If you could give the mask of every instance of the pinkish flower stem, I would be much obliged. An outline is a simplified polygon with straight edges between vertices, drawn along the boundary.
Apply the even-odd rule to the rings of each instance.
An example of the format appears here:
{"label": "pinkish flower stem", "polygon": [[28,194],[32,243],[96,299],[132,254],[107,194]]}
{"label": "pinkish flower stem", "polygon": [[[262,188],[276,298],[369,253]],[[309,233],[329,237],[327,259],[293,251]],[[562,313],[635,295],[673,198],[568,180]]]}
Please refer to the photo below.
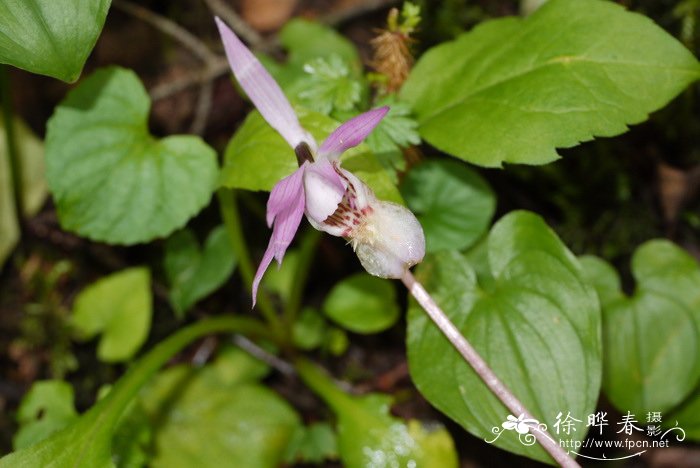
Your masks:
{"label": "pinkish flower stem", "polygon": [[[437,304],[421,284],[415,278],[408,269],[401,279],[409,291],[441,331],[492,392],[510,411],[516,417],[523,415],[525,419],[536,419],[531,414],[517,398],[503,383]],[[568,468],[580,467],[555,440],[546,431],[530,430],[542,446],[560,466]]]}

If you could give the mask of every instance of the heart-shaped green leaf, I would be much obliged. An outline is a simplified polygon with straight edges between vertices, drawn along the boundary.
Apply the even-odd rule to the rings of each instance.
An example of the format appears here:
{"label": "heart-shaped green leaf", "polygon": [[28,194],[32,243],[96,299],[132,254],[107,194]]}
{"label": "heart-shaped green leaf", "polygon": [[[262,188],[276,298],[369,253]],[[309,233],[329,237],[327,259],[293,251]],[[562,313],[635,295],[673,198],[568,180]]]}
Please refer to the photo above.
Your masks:
{"label": "heart-shaped green leaf", "polygon": [[598,136],[613,136],[627,131],[627,125],[644,121],[649,113],[662,107],[687,86],[700,77],[700,64],[684,46],[644,16],[626,11],[614,2],[595,0],[550,0],[528,18],[508,18],[485,22],[453,41],[431,49],[419,60],[402,89],[402,97],[413,105],[422,137],[442,151],[481,166],[501,166],[503,162],[534,164],[542,164],[558,158],[556,148],[570,147]]}
{"label": "heart-shaped green leaf", "polygon": [[4,0],[0,5],[0,63],[7,63],[34,73],[46,75],[70,82],[74,81],[78,78],[85,62],[96,42],[104,24],[111,0],[97,0],[86,2],[79,0]]}
{"label": "heart-shaped green leaf", "polygon": [[[275,184],[298,168],[297,162],[293,151],[277,132],[268,125],[257,111],[252,111],[232,138],[226,149],[224,166],[222,170],[222,185],[231,188],[270,191]],[[363,144],[344,153],[341,159],[343,167],[356,175],[373,189],[378,198],[399,203],[403,202],[399,193],[390,176],[372,153],[368,151],[367,146]],[[296,108],[301,125],[306,129],[320,142],[340,125],[328,116],[300,108]]]}
{"label": "heart-shaped green leaf", "polygon": [[46,149],[48,183],[55,200],[62,227],[92,239],[119,244],[133,244],[164,236],[181,227],[210,200],[218,175],[215,152],[200,139],[193,136],[171,136],[158,141],[148,133],[147,123],[150,101],[142,84],[133,72],[117,67],[97,71],[75,88],[58,107],[48,123]]}
{"label": "heart-shaped green leaf", "polygon": [[150,271],[146,268],[130,268],[110,275],[89,286],[79,294],[75,301],[71,323],[81,339],[87,340],[98,334],[102,334],[98,348],[98,356],[102,361],[113,362],[129,360],[135,354],[144,342],[150,329],[152,310],[152,300],[150,286]]}
{"label": "heart-shaped green leaf", "polygon": [[165,246],[166,251],[164,263],[166,274],[171,285],[170,300],[178,316],[182,317],[187,310],[198,301],[209,295],[225,282],[234,270],[236,262],[229,237],[224,227],[220,226],[211,231],[202,248],[194,235],[190,230],[179,231],[169,238]]}
{"label": "heart-shaped green leaf", "polygon": [[361,272],[344,279],[335,285],[324,302],[323,309],[326,315],[338,324],[351,331],[364,334],[375,333],[385,330],[393,325],[399,317],[399,309],[396,299],[396,291],[391,281]]}
{"label": "heart-shaped green leaf", "polygon": [[584,257],[582,261],[587,275],[598,289],[603,311],[604,374],[603,388],[610,401],[620,410],[640,414],[653,411],[666,412],[680,403],[700,382],[700,266],[690,255],[668,241],[654,239],[637,248],[632,260],[632,271],[637,283],[634,294],[627,298],[620,289],[620,282],[614,269],[602,260],[594,257]]}
{"label": "heart-shaped green leaf", "polygon": [[[427,258],[418,270],[417,276],[449,317],[511,391],[515,394],[540,422],[552,428],[558,413],[570,414],[579,420],[571,434],[561,434],[563,439],[582,440],[586,432],[586,415],[593,412],[598,398],[601,376],[600,313],[595,291],[584,282],[578,261],[538,216],[527,212],[513,212],[496,223],[488,237],[488,264],[473,268],[459,252],[444,251]],[[509,451],[551,463],[551,458],[537,445],[527,446],[520,441],[515,431],[502,431],[497,439],[491,429],[499,429],[510,413],[488,389],[416,303],[409,305],[407,346],[411,375],[419,390],[430,402],[473,434]],[[490,276],[482,280],[476,271],[487,270]]]}
{"label": "heart-shaped green leaf", "polygon": [[464,164],[451,160],[430,161],[412,169],[402,183],[401,192],[411,210],[415,213],[423,227],[426,239],[426,252],[432,252],[449,249],[461,250],[468,247],[487,231],[495,210],[496,202],[494,194],[486,181]]}
{"label": "heart-shaped green leaf", "polygon": [[57,380],[35,382],[23,398],[17,413],[17,417],[20,428],[13,438],[13,447],[17,450],[29,446],[42,440],[76,420],[78,416],[74,406],[74,394],[73,389],[69,383]]}
{"label": "heart-shaped green leaf", "polygon": [[299,418],[293,408],[270,389],[258,383],[258,379],[265,374],[265,368],[240,350],[229,349],[220,354],[214,363],[198,370],[187,365],[176,366],[161,373],[142,393],[142,401],[147,414],[157,429],[154,434],[154,457],[149,465],[155,467],[217,467],[231,463],[244,468],[273,468],[279,465],[293,434],[300,424]]}

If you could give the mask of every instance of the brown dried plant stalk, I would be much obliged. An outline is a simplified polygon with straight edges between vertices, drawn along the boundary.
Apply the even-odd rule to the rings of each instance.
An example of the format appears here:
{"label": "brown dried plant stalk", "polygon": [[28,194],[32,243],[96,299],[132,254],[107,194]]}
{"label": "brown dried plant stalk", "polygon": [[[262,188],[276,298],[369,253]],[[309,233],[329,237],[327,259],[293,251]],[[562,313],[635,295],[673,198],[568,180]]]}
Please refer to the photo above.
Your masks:
{"label": "brown dried plant stalk", "polygon": [[410,44],[414,41],[408,33],[390,25],[396,24],[399,13],[398,9],[394,8],[390,11],[388,20],[389,28],[378,30],[378,35],[370,41],[373,48],[373,57],[369,65],[387,80],[383,84],[384,93],[392,93],[398,91],[407,78],[414,63],[414,59],[410,50]]}

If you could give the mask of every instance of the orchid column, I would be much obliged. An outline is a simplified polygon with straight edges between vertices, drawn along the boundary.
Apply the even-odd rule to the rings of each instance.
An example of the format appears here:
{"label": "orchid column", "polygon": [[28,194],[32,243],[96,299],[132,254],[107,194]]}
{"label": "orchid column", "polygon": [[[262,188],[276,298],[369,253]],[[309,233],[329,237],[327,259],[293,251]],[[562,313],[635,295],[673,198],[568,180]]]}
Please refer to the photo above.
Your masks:
{"label": "orchid column", "polygon": [[[341,168],[339,158],[342,153],[362,142],[388,112],[388,106],[374,109],[353,118],[341,125],[319,146],[308,132],[302,128],[296,115],[279,86],[250,51],[220,19],[216,18],[217,23],[233,73],[243,89],[263,117],[287,142],[295,152],[300,168],[278,182],[272,190],[267,205],[267,224],[274,230],[252,285],[253,306],[261,278],[274,258],[280,263],[296,233],[304,213],[314,228],[349,240],[363,267],[371,274],[379,277],[401,279],[415,298],[454,346],[510,411],[527,419],[533,419],[520,402],[510,393],[408,270],[422,260],[425,252],[425,239],[421,226],[413,214],[403,206],[377,199],[369,187],[350,172]],[[548,434],[534,430],[533,434],[558,463],[564,466],[578,466]]]}

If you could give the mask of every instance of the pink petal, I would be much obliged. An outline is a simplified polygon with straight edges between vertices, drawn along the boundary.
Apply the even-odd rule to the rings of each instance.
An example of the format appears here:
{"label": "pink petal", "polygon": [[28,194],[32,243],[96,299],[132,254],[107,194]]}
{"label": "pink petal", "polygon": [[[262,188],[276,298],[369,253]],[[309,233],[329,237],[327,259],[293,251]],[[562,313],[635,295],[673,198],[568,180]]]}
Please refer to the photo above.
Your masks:
{"label": "pink petal", "polygon": [[305,164],[293,173],[276,184],[271,193],[267,207],[267,218],[268,224],[273,225],[273,232],[267,248],[255,276],[252,287],[253,305],[255,307],[258,286],[266,270],[274,257],[281,264],[286,250],[292,241],[300,224],[305,208],[305,200],[303,190],[303,175],[307,165]]}
{"label": "pink petal", "polygon": [[253,298],[252,307],[254,308],[256,304],[258,286],[265,272],[269,266],[273,258],[275,253],[275,249],[273,244],[273,240],[271,239],[265,252],[263,258],[260,263],[253,282],[252,289],[252,300]]}
{"label": "pink petal", "polygon": [[371,204],[377,201],[373,191],[352,173],[339,167],[337,162],[332,162],[326,158],[321,158],[314,164],[321,164],[322,161],[326,161],[336,173],[346,189],[339,204],[335,205],[335,210],[330,212],[332,205],[328,202],[328,211],[334,215],[332,218],[324,217],[319,212],[316,218],[312,217],[309,207],[316,199],[330,198],[329,194],[323,194],[321,190],[313,190],[314,185],[320,184],[309,177],[309,170],[305,175],[304,182],[307,206],[306,210],[307,218],[314,228],[335,236],[346,237],[355,230],[359,223],[366,218],[367,214],[371,211]]}
{"label": "pink petal", "polygon": [[351,188],[351,193],[348,193],[348,202],[351,208],[358,211],[361,211],[376,201],[376,197],[370,187],[357,177],[353,173],[342,168],[339,169],[341,177]]}
{"label": "pink petal", "polygon": [[301,196],[303,199],[303,178],[305,170],[309,167],[309,163],[305,162],[302,166],[290,175],[280,180],[273,188],[268,199],[267,206],[266,220],[269,227],[272,227],[275,217],[286,209],[292,203],[296,202],[297,198]]}
{"label": "pink petal", "polygon": [[344,123],[339,127],[324,141],[319,150],[319,156],[324,156],[333,158],[338,156],[348,149],[358,145],[366,138],[379,123],[389,110],[388,105],[368,111],[351,119]]}
{"label": "pink petal", "polygon": [[315,148],[316,144],[312,136],[302,128],[294,111],[279,86],[253,54],[239,39],[223,21],[216,17],[215,18],[224,46],[229,63],[236,78],[250,99],[264,118],[273,128],[279,132],[292,148],[296,148],[300,143],[305,141]]}
{"label": "pink petal", "polygon": [[317,223],[321,223],[334,213],[342,200],[347,188],[347,183],[339,175],[331,162],[326,158],[319,158],[317,161],[309,165],[304,175],[304,190],[306,202],[306,214]]}

